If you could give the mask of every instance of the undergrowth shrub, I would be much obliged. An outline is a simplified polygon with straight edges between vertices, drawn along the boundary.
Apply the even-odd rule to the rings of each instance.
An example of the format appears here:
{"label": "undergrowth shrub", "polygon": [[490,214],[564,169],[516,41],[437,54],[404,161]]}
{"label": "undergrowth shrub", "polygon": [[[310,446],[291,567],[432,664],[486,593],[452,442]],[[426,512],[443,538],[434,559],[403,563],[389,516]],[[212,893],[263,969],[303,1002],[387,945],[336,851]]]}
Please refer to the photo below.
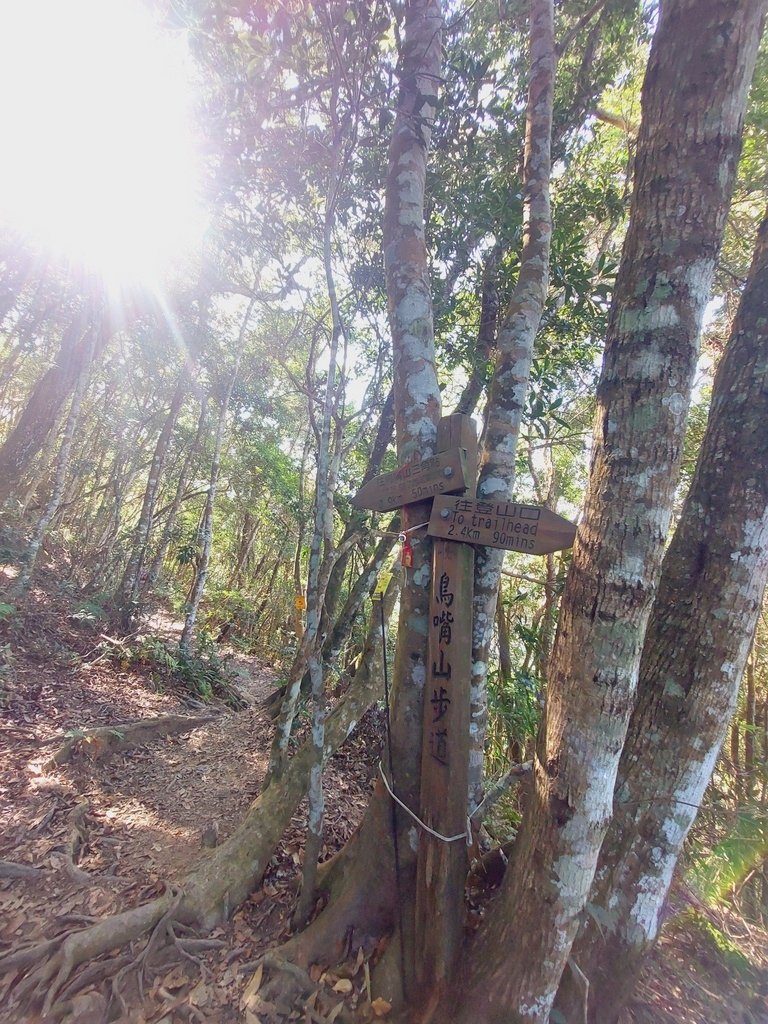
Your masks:
{"label": "undergrowth shrub", "polygon": [[510,763],[521,760],[527,743],[536,734],[540,713],[538,694],[540,682],[534,677],[524,672],[516,672],[511,679],[505,679],[499,672],[489,674],[488,693],[488,726],[486,744],[486,759],[485,770],[488,777],[501,776],[507,771]]}
{"label": "undergrowth shrub", "polygon": [[203,632],[197,650],[188,654],[181,652],[175,643],[156,636],[149,635],[132,642],[112,638],[106,639],[101,646],[105,654],[124,668],[137,667],[148,669],[152,673],[153,682],[160,688],[180,687],[206,702],[218,698],[233,706],[240,707],[244,704],[234,687],[227,668],[229,656],[222,657],[216,652],[213,640]]}

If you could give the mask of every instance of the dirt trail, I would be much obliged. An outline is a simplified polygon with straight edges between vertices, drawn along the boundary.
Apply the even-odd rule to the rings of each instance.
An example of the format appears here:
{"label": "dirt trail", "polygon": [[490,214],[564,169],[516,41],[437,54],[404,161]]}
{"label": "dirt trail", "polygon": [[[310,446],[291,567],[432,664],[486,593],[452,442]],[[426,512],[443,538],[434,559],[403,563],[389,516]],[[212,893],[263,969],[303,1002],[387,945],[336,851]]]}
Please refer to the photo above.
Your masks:
{"label": "dirt trail", "polygon": [[[203,705],[181,689],[160,689],[151,669],[105,657],[99,626],[72,615],[73,603],[54,586],[33,592],[22,614],[0,624],[0,712],[0,859],[43,869],[34,879],[0,878],[0,955],[80,927],[90,919],[134,906],[181,879],[192,864],[231,832],[263,782],[273,727],[261,704],[276,684],[273,669],[256,658],[233,654],[231,665],[247,707],[238,713],[220,704]],[[217,1024],[254,1023],[253,959],[288,936],[304,839],[304,807],[300,807],[270,864],[262,885],[212,937],[221,946],[199,953],[200,963],[161,963],[147,971],[144,995],[130,989],[126,1011],[119,1019],[134,1024],[174,1024],[191,1021]],[[760,983],[749,984],[718,967],[710,981],[717,957],[701,947],[701,937],[673,927],[649,962],[636,1000],[626,1015],[625,1024],[768,1024],[768,1000]],[[326,856],[340,848],[362,816],[374,781],[383,729],[380,712],[371,711],[327,767]],[[83,757],[55,769],[45,768],[57,737],[70,730],[172,714],[200,715],[203,711],[217,717],[186,735],[160,739],[94,763]],[[66,1024],[100,1024],[110,986],[102,983],[78,992]],[[39,1016],[8,1006],[8,995],[20,977],[0,974],[0,1023],[39,1024]],[[354,961],[347,974],[355,981],[346,1003],[366,1022],[361,963]],[[179,626],[162,613],[146,624],[152,634],[173,640]],[[744,948],[753,947],[755,965],[764,962],[764,932],[755,928],[753,937],[740,940]],[[331,971],[320,981],[332,998],[339,978]]]}
{"label": "dirt trail", "polygon": [[[33,591],[23,617],[0,625],[0,648],[7,642],[13,650],[12,672],[5,675],[4,707],[0,708],[0,860],[43,869],[35,879],[0,878],[0,953],[53,937],[94,917],[122,910],[149,898],[180,879],[198,858],[233,831],[264,779],[273,727],[261,704],[275,686],[275,670],[257,658],[233,652],[227,664],[246,707],[236,712],[220,703],[204,705],[180,689],[161,690],[150,668],[105,657],[99,627],[73,617],[71,603],[57,592]],[[155,1021],[169,1002],[180,1002],[166,1023],[201,1019],[222,1022],[243,1020],[240,998],[250,975],[238,974],[238,967],[287,935],[303,841],[303,812],[301,807],[273,858],[262,888],[214,935],[224,946],[203,956],[206,994],[200,989],[201,973],[191,963],[158,973],[143,1001],[134,993],[126,1021]],[[45,766],[65,732],[171,714],[212,714],[216,718],[186,735],[162,738],[97,762],[80,755],[72,763],[51,769]],[[365,808],[374,772],[375,734],[365,730],[334,758],[328,770],[327,855],[347,839]],[[19,1007],[3,1011],[5,993],[18,978],[0,975],[0,1020],[5,1024],[33,1024],[35,1017],[20,1016]],[[172,640],[179,627],[162,612],[146,623],[146,632]],[[82,1003],[74,1020],[87,1024],[90,1004]]]}

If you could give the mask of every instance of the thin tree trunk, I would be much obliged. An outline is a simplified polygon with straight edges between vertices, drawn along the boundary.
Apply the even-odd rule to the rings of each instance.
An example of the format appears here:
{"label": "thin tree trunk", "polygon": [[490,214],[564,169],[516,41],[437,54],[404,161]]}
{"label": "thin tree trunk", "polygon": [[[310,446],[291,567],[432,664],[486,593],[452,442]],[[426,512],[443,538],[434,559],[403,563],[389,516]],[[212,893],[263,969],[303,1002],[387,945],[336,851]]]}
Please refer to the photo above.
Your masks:
{"label": "thin tree trunk", "polygon": [[[540,680],[545,683],[548,677],[548,669],[555,629],[557,599],[555,590],[556,574],[555,554],[550,553],[545,556],[546,579],[544,585],[544,596],[535,661],[535,671]],[[534,466],[530,436],[529,435],[528,454],[529,469],[534,481],[537,501],[545,507],[557,512],[557,477],[552,452],[552,441],[547,437],[544,449],[546,464],[546,479],[542,481]]]}
{"label": "thin tree trunk", "polygon": [[745,724],[744,754],[745,784],[746,795],[750,799],[754,798],[756,779],[755,737],[755,703],[756,699],[755,686],[755,671],[754,650],[753,646],[752,653],[747,662],[746,669]]}
{"label": "thin tree trunk", "polygon": [[[298,516],[298,529],[294,551],[293,562],[293,579],[295,596],[303,595],[306,600],[302,580],[302,560],[306,522],[303,516]],[[302,453],[297,504],[300,510],[304,505],[305,495],[306,465],[309,454],[312,436],[311,429],[307,435]],[[294,628],[297,644],[301,644],[304,632],[304,617],[303,612],[294,607],[292,614],[294,618]]]}
{"label": "thin tree trunk", "polygon": [[263,596],[254,610],[254,617],[257,624],[263,615],[274,591],[275,583],[279,571],[284,562],[286,549],[288,542],[287,536],[280,545],[268,582],[267,586],[264,591]]}
{"label": "thin tree trunk", "polygon": [[207,426],[208,396],[204,393],[201,398],[200,412],[194,439],[186,454],[179,476],[171,505],[167,512],[162,534],[147,575],[147,590],[151,592],[159,579],[184,495],[191,467],[194,459],[201,449],[203,437]]}
{"label": "thin tree trunk", "polygon": [[[321,645],[325,665],[338,664],[342,648],[349,636],[356,618],[362,608],[365,599],[371,592],[387,558],[393,548],[400,523],[399,515],[395,515],[386,528],[387,535],[381,538],[363,571],[351,588],[346,601],[332,630]],[[272,709],[278,700],[281,705],[285,695],[286,686],[270,697],[269,705]],[[305,694],[309,691],[310,682],[306,671],[301,682],[301,692]]]}
{"label": "thin tree trunk", "polygon": [[[732,334],[716,375],[711,411],[694,478],[676,532],[664,560],[662,577],[643,648],[637,699],[616,780],[613,819],[604,842],[589,899],[590,910],[571,954],[590,982],[590,1023],[613,1024],[632,991],[645,953],[657,937],[661,910],[681,847],[703,797],[738,697],[739,686],[768,580],[768,365],[768,220],[763,225],[752,268]],[[566,973],[557,1000],[567,1019],[579,1000]]]}
{"label": "thin tree trunk", "polygon": [[[357,581],[350,589],[343,608],[337,617],[336,610],[341,590],[344,570],[353,551],[335,563],[330,577],[321,620],[320,632],[325,638],[322,642],[323,659],[325,665],[336,661],[340,648],[346,640],[365,596],[369,592],[387,554],[393,546],[394,538],[386,537],[377,545],[376,552]],[[384,456],[391,441],[394,428],[394,391],[390,390],[383,407],[376,436],[368,463],[360,484],[362,486],[379,474]],[[346,525],[339,545],[346,545],[352,535],[359,533],[362,519],[358,513]],[[395,516],[386,528],[386,532],[399,531],[399,517]],[[309,687],[308,674],[304,675],[301,686],[303,692]]]}
{"label": "thin tree trunk", "polygon": [[687,408],[698,355],[698,338],[720,244],[739,152],[745,104],[757,52],[764,2],[723,0],[668,0],[663,6],[646,73],[630,225],[614,293],[600,383],[589,488],[577,536],[550,667],[546,719],[540,733],[533,779],[509,871],[471,962],[472,976],[463,990],[457,1024],[478,1019],[546,1024],[587,897],[610,817],[616,773],[633,702],[643,640],[658,580],[678,475]]}
{"label": "thin tree trunk", "polygon": [[66,422],[67,414],[64,403],[54,420],[37,459],[31,462],[27,470],[17,483],[14,495],[20,515],[27,515],[34,503],[38,492],[46,490],[46,483],[52,486],[51,469],[55,462],[57,444],[62,426]]}
{"label": "thin tree trunk", "polygon": [[[322,843],[325,805],[322,778],[327,710],[320,640],[320,624],[329,584],[336,565],[353,546],[344,544],[334,553],[333,518],[333,496],[336,486],[341,450],[340,419],[337,414],[332,450],[332,429],[343,391],[343,380],[337,381],[339,346],[344,334],[333,271],[333,231],[342,166],[341,151],[343,140],[342,129],[336,129],[334,141],[334,161],[325,211],[323,249],[326,284],[331,307],[332,328],[327,381],[319,448],[315,497],[315,521],[310,550],[307,590],[307,632],[310,636],[308,663],[311,681],[312,713],[311,731],[314,754],[308,790],[307,834],[301,887],[295,915],[296,924],[305,924],[311,910]],[[300,679],[289,689],[279,727],[286,742],[291,726],[301,681]],[[277,746],[279,762],[285,759],[287,749]],[[321,552],[330,570],[325,574],[321,562]],[[321,591],[321,578],[325,575],[325,580]]]}
{"label": "thin tree trunk", "polygon": [[498,600],[496,612],[499,659],[499,670],[503,687],[512,683],[513,667],[511,654],[509,625],[505,609],[502,602]]}
{"label": "thin tree trunk", "polygon": [[185,365],[178,380],[161,430],[156,442],[143,499],[142,507],[132,540],[130,556],[115,596],[116,609],[122,626],[129,629],[139,609],[139,600],[142,570],[145,562],[155,508],[172,438],[190,383],[188,370]]}
{"label": "thin tree trunk", "polygon": [[741,797],[743,793],[743,784],[741,760],[740,745],[741,736],[740,733],[740,722],[738,718],[734,718],[731,724],[730,731],[730,759],[734,777],[733,780],[734,792],[737,798]]}
{"label": "thin tree trunk", "polygon": [[[279,776],[287,762],[288,744],[305,671],[311,672],[314,713],[312,730],[318,763],[322,756],[324,705],[322,662],[319,651],[322,611],[334,566],[359,541],[360,533],[346,534],[338,546],[334,545],[333,502],[341,456],[342,425],[339,404],[343,399],[343,381],[339,378],[339,345],[342,340],[346,343],[334,276],[332,247],[338,194],[343,171],[346,167],[344,127],[338,124],[335,105],[331,114],[335,129],[332,144],[333,160],[325,208],[323,242],[323,262],[331,316],[331,338],[322,421],[318,432],[310,406],[310,415],[318,442],[313,534],[310,540],[307,591],[306,626],[290,672],[270,756],[268,780]],[[315,770],[309,794],[310,826],[307,841],[308,849],[319,849],[321,842],[322,815],[321,778]],[[314,888],[305,853],[304,894]]]}
{"label": "thin tree trunk", "polygon": [[[428,152],[440,73],[442,19],[438,0],[414,0],[405,7],[405,37],[401,58],[401,83],[388,160],[384,225],[384,256],[394,363],[396,435],[399,463],[434,454],[441,398],[435,368],[430,275],[424,231],[424,193]],[[431,544],[422,531],[410,534],[414,559],[401,595],[397,653],[394,667],[392,736],[396,794],[413,808],[419,804],[423,686],[426,675],[426,638],[429,609]],[[304,933],[308,945],[314,937],[331,949],[339,934],[360,914],[378,926],[393,919],[393,860],[390,825],[390,797],[379,783],[353,848],[362,852],[344,879],[344,892]],[[398,811],[397,818],[401,897],[406,970],[413,971],[413,906],[416,835],[411,821]],[[429,519],[429,504],[408,505],[403,511],[402,529],[414,527]],[[371,879],[376,878],[376,897],[373,901]]]}
{"label": "thin tree trunk", "polygon": [[239,545],[235,563],[227,583],[227,589],[232,590],[242,585],[244,567],[251,554],[257,536],[262,526],[261,522],[255,518],[247,509],[244,514]]}
{"label": "thin tree trunk", "polygon": [[480,320],[470,376],[457,402],[455,412],[472,415],[488,382],[489,374],[489,364],[496,341],[499,311],[498,277],[500,260],[502,253],[498,242],[488,254],[484,262],[481,286],[480,305]]}
{"label": "thin tree trunk", "polygon": [[363,570],[349,590],[346,600],[323,647],[324,658],[328,662],[335,663],[338,659],[341,649],[349,637],[353,624],[361,609],[365,598],[370,592],[394,546],[397,534],[400,528],[400,518],[397,514],[384,528],[385,536],[381,537]]}
{"label": "thin tree trunk", "polygon": [[212,543],[215,500],[219,481],[221,457],[230,399],[239,373],[245,342],[247,329],[255,302],[255,297],[250,300],[242,320],[236,345],[235,361],[229,381],[221,401],[220,413],[216,431],[208,489],[201,523],[202,551],[190,596],[183,629],[179,642],[179,649],[184,654],[189,654],[195,624],[208,573]]}
{"label": "thin tree trunk", "polygon": [[[551,170],[550,150],[556,61],[553,0],[530,0],[530,75],[523,178],[524,201],[523,246],[518,278],[497,337],[497,355],[486,414],[486,423],[477,494],[482,501],[507,501],[511,497],[515,479],[516,455],[536,335],[547,298],[549,278],[549,258],[552,228],[549,181]],[[500,549],[477,547],[475,561],[471,701],[469,798],[470,813],[481,803],[483,791],[483,756],[487,716],[486,682],[500,575],[505,553]]]}

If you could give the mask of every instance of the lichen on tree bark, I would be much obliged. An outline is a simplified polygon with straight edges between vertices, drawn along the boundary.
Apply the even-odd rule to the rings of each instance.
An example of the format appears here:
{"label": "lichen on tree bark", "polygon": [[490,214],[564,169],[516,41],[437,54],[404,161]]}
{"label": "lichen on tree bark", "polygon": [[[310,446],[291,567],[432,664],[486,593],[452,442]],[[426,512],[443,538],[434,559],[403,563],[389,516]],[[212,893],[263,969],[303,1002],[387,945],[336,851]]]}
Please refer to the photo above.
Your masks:
{"label": "lichen on tree bark", "polygon": [[[768,575],[768,386],[768,219],[763,224],[739,312],[714,383],[712,407],[694,479],[666,557],[641,659],[637,703],[633,712],[615,786],[613,817],[603,845],[589,899],[590,907],[571,954],[591,983],[590,1020],[594,1024],[613,1024],[630,995],[645,954],[658,935],[659,917],[681,847],[702,799],[734,708]],[[567,1020],[580,997],[566,973],[557,1003]]]}
{"label": "lichen on tree bark", "polygon": [[551,661],[546,718],[539,740],[533,780],[518,840],[502,893],[471,961],[471,976],[457,1020],[546,1022],[593,876],[600,847],[610,816],[614,782],[633,700],[643,638],[659,576],[681,454],[685,417],[696,361],[699,332],[721,238],[739,151],[744,110],[759,36],[760,14],[750,2],[672,0],[663,7],[645,78],[630,223],[614,295],[599,389],[589,489],[562,604],[557,638]]}

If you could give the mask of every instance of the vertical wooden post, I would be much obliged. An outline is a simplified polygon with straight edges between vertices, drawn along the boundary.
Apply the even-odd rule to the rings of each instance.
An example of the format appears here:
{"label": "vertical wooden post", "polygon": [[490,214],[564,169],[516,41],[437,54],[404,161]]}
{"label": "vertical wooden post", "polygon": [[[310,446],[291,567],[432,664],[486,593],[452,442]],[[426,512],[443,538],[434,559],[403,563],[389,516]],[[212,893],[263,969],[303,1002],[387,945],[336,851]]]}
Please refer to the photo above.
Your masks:
{"label": "vertical wooden post", "polygon": [[[455,835],[465,831],[467,812],[472,613],[474,550],[470,544],[435,538],[433,552],[427,671],[425,686],[421,778],[421,821],[443,835]],[[417,871],[416,916],[416,973],[426,1005],[437,1002],[451,976],[462,943],[464,919],[463,903],[468,851],[464,840],[447,843],[420,829]],[[459,446],[467,451],[467,478],[471,483],[465,494],[473,498],[477,467],[477,436],[471,417],[457,414],[439,420],[437,451]]]}

